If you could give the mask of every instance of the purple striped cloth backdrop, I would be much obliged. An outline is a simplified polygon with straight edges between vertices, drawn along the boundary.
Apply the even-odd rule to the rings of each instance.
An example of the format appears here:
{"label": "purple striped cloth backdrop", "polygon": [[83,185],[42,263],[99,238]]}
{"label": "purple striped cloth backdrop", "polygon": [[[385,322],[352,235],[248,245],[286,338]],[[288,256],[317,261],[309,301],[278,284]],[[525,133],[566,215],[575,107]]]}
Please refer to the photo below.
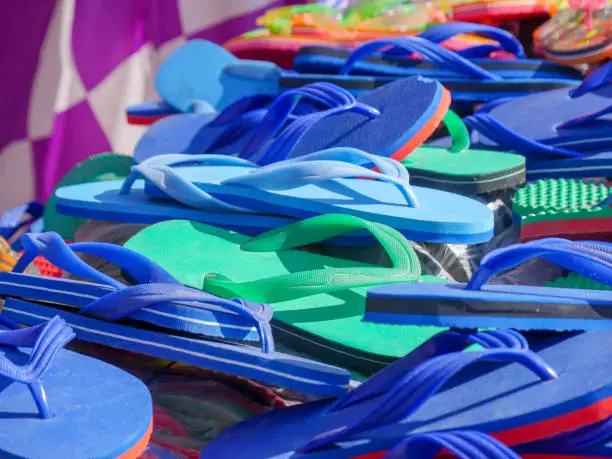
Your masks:
{"label": "purple striped cloth backdrop", "polygon": [[4,36],[0,57],[4,63],[0,78],[0,212],[31,199],[46,200],[58,181],[77,162],[93,154],[106,151],[130,154],[144,128],[126,125],[124,108],[128,105],[158,98],[152,85],[156,69],[167,55],[191,37],[203,38],[221,43],[255,27],[255,20],[266,8],[301,2],[293,0],[20,0],[3,2],[0,8],[0,36]]}

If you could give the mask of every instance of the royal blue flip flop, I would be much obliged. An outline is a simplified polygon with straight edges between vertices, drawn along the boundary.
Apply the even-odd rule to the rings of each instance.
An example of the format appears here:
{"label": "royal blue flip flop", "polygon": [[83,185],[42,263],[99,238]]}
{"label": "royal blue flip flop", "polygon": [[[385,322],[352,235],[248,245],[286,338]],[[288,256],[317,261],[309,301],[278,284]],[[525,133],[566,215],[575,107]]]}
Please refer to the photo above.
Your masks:
{"label": "royal blue flip flop", "polygon": [[[467,48],[456,53],[482,69],[504,79],[530,80],[531,84],[542,86],[541,90],[549,89],[545,85],[546,80],[565,81],[571,84],[581,83],[584,74],[572,67],[540,60],[527,59],[521,43],[510,33],[502,29],[480,24],[460,22],[453,22],[430,28],[417,36],[433,43],[439,43],[461,34],[480,34],[497,41],[498,45],[487,44]],[[406,52],[402,53],[384,52],[376,55],[385,45],[376,50],[369,45],[359,53],[352,54],[350,50],[320,46],[310,46],[301,48],[297,54],[292,67],[300,74],[337,74],[348,65],[347,60],[352,63],[352,75],[391,77],[402,77],[418,75],[439,80],[446,85],[446,80],[451,80],[470,78],[459,66],[451,61],[418,59],[406,57]],[[494,51],[503,51],[515,55],[518,59],[492,59],[487,57]],[[456,98],[451,84],[449,88]],[[389,47],[392,40],[386,40]]]}
{"label": "royal blue flip flop", "polygon": [[[154,157],[151,161],[133,168],[133,173],[122,183],[118,181],[91,183],[62,188],[56,191],[58,209],[74,214],[103,215],[107,220],[110,214],[124,213],[128,218],[140,201],[143,195],[169,202],[177,202],[203,212],[192,210],[188,217],[182,207],[164,207],[165,219],[187,219],[194,214],[195,220],[205,222],[208,215],[244,214],[243,223],[269,215],[277,215],[295,219],[302,219],[326,213],[346,213],[391,226],[412,240],[451,243],[475,243],[489,241],[493,231],[493,219],[491,211],[482,203],[460,195],[438,190],[410,186],[407,169],[396,161],[349,148],[336,148],[260,167],[244,159],[215,155],[174,155]],[[371,171],[372,166],[377,167],[381,172]],[[141,174],[146,180],[136,180]]]}
{"label": "royal blue flip flop", "polygon": [[[272,309],[268,306],[238,299],[226,300],[182,285],[167,272],[144,256],[123,247],[100,243],[77,243],[68,245],[55,233],[44,233],[36,236],[27,235],[22,239],[26,251],[12,273],[0,273],[0,295],[5,298],[4,315],[20,323],[36,325],[58,314],[73,327],[79,339],[235,374],[268,383],[326,396],[335,396],[347,391],[349,373],[339,368],[275,352],[270,324]],[[53,279],[21,274],[22,270],[39,254],[61,269],[98,282],[94,283],[65,279]],[[126,286],[92,268],[77,257],[75,251],[98,256],[120,266],[138,284]],[[254,340],[258,347],[245,345]]]}
{"label": "royal blue flip flop", "polygon": [[96,359],[63,349],[65,345],[75,337],[73,330],[59,317],[42,320],[39,325],[23,329],[4,317],[0,317],[0,404],[2,408],[0,415],[0,455],[4,458],[109,458],[138,458],[146,447],[152,431],[152,399],[145,385],[131,374]]}
{"label": "royal blue flip flop", "polygon": [[612,306],[612,293],[607,290],[600,290],[509,285],[486,285],[487,281],[496,274],[515,267],[533,258],[543,258],[573,272],[608,285],[612,284],[612,244],[591,241],[575,242],[562,239],[548,238],[495,250],[486,255],[468,284],[403,284],[375,287],[368,290],[364,320],[374,322],[475,328],[482,327],[507,327],[528,330],[585,330],[612,327],[609,317]]}
{"label": "royal blue flip flop", "polygon": [[505,150],[512,150],[525,156],[527,160],[527,179],[534,179],[552,177],[594,177],[612,175],[612,142],[609,134],[612,128],[612,62],[590,75],[581,86],[573,90],[562,89],[523,97],[504,103],[485,112],[466,117],[464,121],[473,130],[471,143],[483,145],[486,149],[496,146]]}

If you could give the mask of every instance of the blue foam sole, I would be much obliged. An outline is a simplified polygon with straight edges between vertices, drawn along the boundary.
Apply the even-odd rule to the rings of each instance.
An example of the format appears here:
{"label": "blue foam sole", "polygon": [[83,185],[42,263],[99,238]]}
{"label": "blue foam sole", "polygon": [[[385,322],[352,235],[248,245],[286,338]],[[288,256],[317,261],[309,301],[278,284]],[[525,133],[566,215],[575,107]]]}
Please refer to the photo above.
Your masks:
{"label": "blue foam sole", "polygon": [[339,368],[285,354],[275,353],[265,354],[249,346],[212,341],[197,340],[105,322],[43,305],[7,297],[4,308],[3,315],[16,322],[29,325],[42,323],[56,315],[62,317],[73,329],[79,339],[168,360],[181,362],[241,376],[270,384],[330,397],[342,395],[348,390],[349,373]]}
{"label": "blue foam sole", "polygon": [[[608,344],[612,344],[612,338],[606,329],[581,334],[564,339],[541,350],[539,354],[560,375],[555,380],[542,382],[533,374],[517,364],[494,367],[487,365],[470,367],[462,371],[460,384],[448,385],[408,418],[400,423],[373,428],[365,434],[357,434],[334,448],[309,453],[308,457],[316,459],[329,458],[348,458],[371,452],[389,449],[409,433],[417,433],[465,429],[494,433],[522,427],[521,435],[514,433],[515,443],[525,443],[556,434],[551,424],[539,424],[538,428],[527,427],[591,406],[590,416],[604,418],[610,415],[604,405],[595,405],[612,397],[612,387],[609,376],[612,366],[607,349]],[[237,456],[238,451],[252,459],[297,457],[292,454],[319,435],[349,424],[371,410],[378,400],[374,398],[336,412],[330,412],[331,402],[314,402],[253,417],[228,429],[210,443],[204,451],[202,457],[228,458]],[[590,350],[589,359],[584,358],[585,349]]]}
{"label": "blue foam sole", "polygon": [[179,111],[170,105],[165,102],[161,101],[152,101],[150,102],[146,102],[129,106],[126,109],[126,114],[130,116],[140,116],[144,117],[159,116],[165,116],[180,113]]}
{"label": "blue foam sole", "polygon": [[[152,421],[152,399],[145,385],[131,374],[96,359],[65,350],[61,350],[52,364],[41,378],[54,418],[40,420],[36,405],[27,385],[13,382],[0,376],[0,455],[4,458],[39,458],[43,459],[70,458],[115,458],[128,451],[144,437]],[[0,351],[14,362],[26,360],[29,351],[0,346]],[[47,319],[37,321],[43,324]]]}

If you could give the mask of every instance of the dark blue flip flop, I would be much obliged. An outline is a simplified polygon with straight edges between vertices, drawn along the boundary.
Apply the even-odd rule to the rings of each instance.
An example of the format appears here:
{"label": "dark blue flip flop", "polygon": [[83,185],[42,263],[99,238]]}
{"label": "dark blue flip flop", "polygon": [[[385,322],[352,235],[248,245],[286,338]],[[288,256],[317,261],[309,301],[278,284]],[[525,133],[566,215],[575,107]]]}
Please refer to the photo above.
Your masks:
{"label": "dark blue flip flop", "polygon": [[612,292],[605,290],[595,290],[515,285],[486,285],[487,281],[497,273],[513,268],[533,258],[543,258],[586,277],[608,284],[612,284],[612,244],[591,241],[579,242],[551,238],[538,240],[492,251],[482,259],[481,265],[468,284],[403,284],[375,287],[368,290],[364,320],[385,323],[429,325],[473,328],[484,327],[503,327],[527,330],[586,330],[612,327],[609,317],[612,310]]}

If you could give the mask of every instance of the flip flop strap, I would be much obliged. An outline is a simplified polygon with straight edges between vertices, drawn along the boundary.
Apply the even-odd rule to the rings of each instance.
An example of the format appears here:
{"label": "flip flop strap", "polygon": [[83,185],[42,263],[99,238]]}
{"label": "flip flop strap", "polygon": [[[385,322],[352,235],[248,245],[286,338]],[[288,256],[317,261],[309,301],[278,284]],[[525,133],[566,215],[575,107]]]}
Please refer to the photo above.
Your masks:
{"label": "flip flop strap", "polygon": [[[269,190],[285,190],[322,182],[338,178],[373,179],[392,184],[402,193],[408,206],[415,208],[419,207],[418,201],[409,184],[409,175],[404,166],[395,160],[374,155],[355,149],[343,147],[338,147],[318,152],[265,166],[254,170],[249,173],[229,178],[221,182],[221,185],[227,185]],[[364,165],[372,165],[378,168],[381,172],[375,172]]]}
{"label": "flip flop strap", "polygon": [[349,112],[359,113],[371,119],[378,117],[381,113],[376,109],[360,102],[348,91],[332,84],[323,82],[306,85],[303,89],[315,90],[329,98],[334,103],[328,103],[328,109],[301,116],[287,126],[285,121],[298,100],[295,95],[285,97],[285,93],[277,98],[276,102],[270,109],[255,134],[239,155],[247,159],[264,148],[263,153],[258,161],[259,165],[265,165],[283,160],[289,157],[293,149],[308,131],[316,124],[332,116]]}
{"label": "flip flop strap", "polygon": [[469,131],[460,116],[450,109],[442,120],[449,133],[451,138],[451,145],[447,150],[453,153],[459,153],[469,149],[471,144]]}
{"label": "flip flop strap", "polygon": [[556,156],[569,157],[580,157],[582,153],[544,144],[524,137],[505,126],[490,115],[486,113],[476,113],[476,114],[468,116],[463,119],[464,123],[471,128],[481,133],[502,147],[516,151],[528,158],[535,159],[542,159],[542,157]]}
{"label": "flip flop strap", "polygon": [[442,69],[448,69],[477,80],[483,80],[498,81],[502,79],[499,75],[490,72],[477,65],[454,52],[423,38],[417,37],[400,37],[398,38],[388,39],[372,41],[360,46],[351,53],[344,65],[339,72],[340,75],[348,75],[351,70],[357,61],[365,59],[378,53],[385,48],[390,46],[408,53],[417,53],[425,60],[432,63]]}
{"label": "flip flop strap", "polygon": [[0,356],[0,375],[15,381],[27,384],[38,408],[39,416],[44,419],[53,417],[52,412],[48,405],[47,396],[40,380],[45,371],[50,367],[59,351],[76,336],[64,320],[56,316],[47,323],[24,329],[0,331],[0,345],[14,347],[27,347],[33,349],[26,363],[22,365],[17,365],[4,355]]}
{"label": "flip flop strap", "polygon": [[[36,256],[41,255],[64,271],[114,287],[118,290],[108,294],[80,309],[80,313],[111,321],[120,319],[144,307],[166,302],[174,302],[187,301],[196,303],[191,307],[207,309],[212,305],[253,320],[261,336],[263,349],[273,349],[273,343],[266,329],[266,320],[258,314],[262,309],[261,305],[238,299],[229,300],[220,298],[198,290],[185,287],[169,273],[145,256],[127,248],[112,244],[92,242],[76,243],[68,245],[57,233],[50,232],[38,234],[28,234],[21,237],[25,252],[13,272],[22,272]],[[91,267],[75,254],[84,253],[104,259],[126,271],[139,285],[127,287],[121,283]]]}
{"label": "flip flop strap", "polygon": [[185,302],[197,302],[193,307],[209,308],[205,306],[214,305],[236,314],[251,321],[258,332],[261,348],[264,353],[271,353],[275,350],[272,332],[269,322],[252,310],[258,305],[239,299],[230,300],[219,298],[201,291],[181,285],[171,284],[152,283],[141,285],[131,286],[108,294],[80,309],[79,313],[111,321],[115,321],[127,316],[140,309],[162,303]]}
{"label": "flip flop strap", "polygon": [[[318,449],[329,446],[340,441],[346,441],[355,436],[385,425],[396,424],[405,420],[414,413],[448,381],[460,371],[479,362],[518,363],[534,373],[542,380],[551,380],[557,377],[553,369],[539,356],[530,350],[506,349],[496,349],[477,352],[465,352],[452,353],[432,358],[418,366],[398,381],[394,387],[379,398],[366,413],[349,421],[348,425],[323,433],[312,440],[300,451],[307,452],[313,452]],[[337,410],[332,407],[333,412]]]}
{"label": "flip flop strap", "polygon": [[385,225],[369,222],[354,216],[337,214],[328,214],[308,219],[267,232],[249,240],[241,246],[242,250],[252,252],[277,252],[314,243],[357,230],[365,229],[375,237],[388,254],[393,268],[371,266],[363,267],[326,267],[244,282],[235,282],[228,278],[219,274],[207,274],[204,280],[204,290],[223,297],[237,297],[248,298],[254,301],[277,302],[318,294],[380,284],[415,281],[420,278],[420,265],[416,254],[413,249],[399,232]]}
{"label": "flip flop strap", "polygon": [[21,241],[25,251],[12,271],[21,274],[38,255],[42,256],[50,262],[65,271],[118,289],[125,288],[123,284],[91,267],[76,255],[76,253],[84,253],[102,258],[120,267],[139,283],[162,282],[160,283],[183,285],[160,266],[139,253],[118,245],[94,242],[75,243],[68,245],[55,231],[37,234],[27,234],[22,236]]}
{"label": "flip flop strap", "polygon": [[486,36],[498,42],[500,46],[498,49],[512,54],[519,58],[527,58],[522,44],[509,32],[500,28],[486,25],[464,22],[451,22],[453,23],[442,24],[428,29],[417,36],[435,43],[440,43],[445,41],[458,35],[469,34],[477,34]]}
{"label": "flip flop strap", "polygon": [[[284,190],[327,181],[336,178],[374,179],[392,184],[402,193],[408,206],[416,208],[420,205],[409,183],[409,176],[405,167],[395,160],[374,155],[350,148],[334,148],[269,165],[261,168],[246,160],[222,155],[179,155],[168,155],[171,165],[212,165],[247,166],[253,168],[253,171],[223,181],[219,184],[267,190]],[[193,183],[183,178],[173,167],[159,166],[150,166],[148,161],[133,167],[120,192],[124,194],[128,192],[138,175],[142,175],[151,183],[170,197],[183,204],[193,208],[206,211],[240,213],[253,213],[254,211],[225,202],[201,189]],[[159,163],[164,163],[164,156],[150,158]],[[371,165],[378,168],[381,172],[375,172],[363,165]]]}
{"label": "flip flop strap", "polygon": [[411,458],[432,459],[444,448],[455,456],[461,459],[520,459],[519,455],[506,445],[488,435],[478,431],[455,431],[453,432],[439,432],[409,435],[385,455],[382,459],[407,459]]}
{"label": "flip flop strap", "polygon": [[529,349],[527,340],[517,331],[503,329],[505,330],[493,330],[473,333],[450,330],[439,333],[405,356],[384,368],[348,394],[336,402],[334,410],[343,409],[392,390],[397,382],[420,364],[434,357],[455,352],[459,352],[475,344],[479,345],[486,349]]}
{"label": "flip flop strap", "polygon": [[486,255],[482,260],[480,266],[466,286],[466,290],[480,290],[485,283],[496,274],[516,267],[529,260],[536,258],[543,258],[573,272],[608,285],[612,285],[612,247],[608,244],[593,241],[577,243],[563,239],[549,238],[522,244],[516,244],[508,247],[495,250]]}
{"label": "flip flop strap", "polygon": [[247,160],[230,156],[209,154],[197,155],[171,154],[151,157],[137,166],[133,166],[130,173],[123,183],[119,192],[120,196],[129,194],[133,185],[138,178],[143,177],[176,201],[189,207],[204,211],[226,213],[251,213],[249,209],[227,203],[196,187],[193,183],[186,181],[180,177],[168,166],[175,167],[202,166],[208,165],[223,166],[258,167],[253,163]]}
{"label": "flip flop strap", "polygon": [[612,60],[592,73],[586,78],[580,86],[571,90],[569,95],[573,98],[577,98],[594,91],[603,86],[612,82]]}
{"label": "flip flop strap", "polygon": [[[0,220],[0,237],[9,240],[17,232],[23,228],[29,226],[43,216],[44,207],[43,204],[37,201],[33,201],[5,212]],[[22,221],[23,215],[30,214],[30,217]]]}

